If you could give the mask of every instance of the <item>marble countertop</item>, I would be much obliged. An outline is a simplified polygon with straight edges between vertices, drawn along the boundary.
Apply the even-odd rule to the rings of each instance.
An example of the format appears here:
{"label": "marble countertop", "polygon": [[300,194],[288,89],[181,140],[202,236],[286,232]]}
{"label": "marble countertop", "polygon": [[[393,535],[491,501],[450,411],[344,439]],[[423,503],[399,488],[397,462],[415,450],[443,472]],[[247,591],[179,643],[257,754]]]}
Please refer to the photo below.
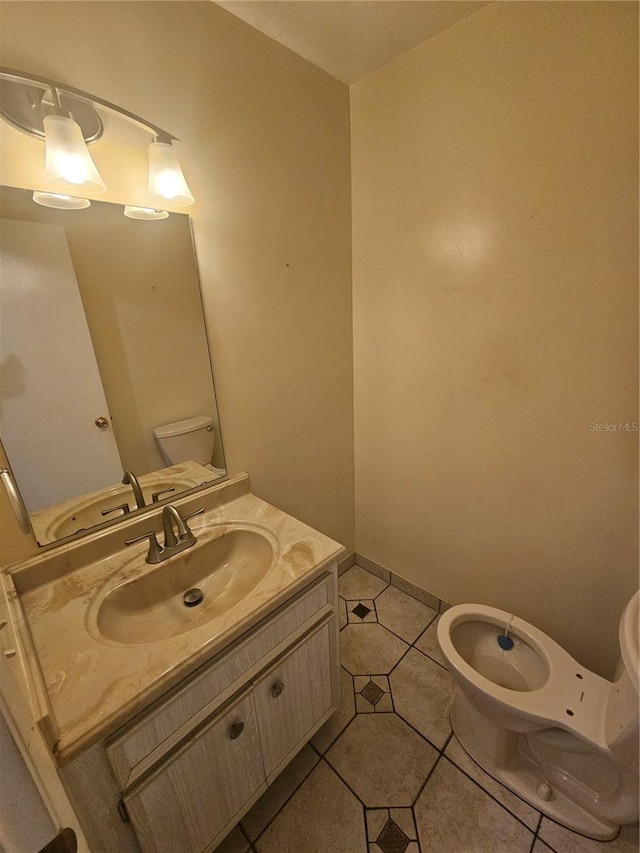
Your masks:
{"label": "marble countertop", "polygon": [[186,514],[204,505],[205,512],[188,522],[201,546],[233,524],[260,531],[274,544],[274,566],[250,594],[219,617],[184,633],[154,642],[136,645],[111,642],[89,628],[88,612],[111,586],[155,568],[145,563],[146,542],[124,548],[124,540],[147,530],[151,520],[158,530],[160,510],[156,509],[143,516],[6,569],[3,575],[3,585],[17,645],[16,666],[22,666],[35,716],[59,764],[64,764],[121,725],[267,615],[345,552],[342,546],[253,495],[245,474],[174,503]]}

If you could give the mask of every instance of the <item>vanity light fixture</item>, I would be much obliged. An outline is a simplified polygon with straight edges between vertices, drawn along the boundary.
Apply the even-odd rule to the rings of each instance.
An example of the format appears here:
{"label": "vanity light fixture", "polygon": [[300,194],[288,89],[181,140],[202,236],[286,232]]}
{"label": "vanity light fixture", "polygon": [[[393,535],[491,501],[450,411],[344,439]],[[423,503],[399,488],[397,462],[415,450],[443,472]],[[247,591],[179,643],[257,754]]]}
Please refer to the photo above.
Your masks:
{"label": "vanity light fixture", "polygon": [[194,200],[185,179],[174,148],[169,141],[165,141],[160,137],[150,144],[148,151],[149,163],[149,174],[148,199],[150,203],[157,206],[169,201],[173,206],[180,207],[193,204]]}
{"label": "vanity light fixture", "polygon": [[60,113],[54,113],[43,116],[46,150],[46,162],[44,183],[52,192],[64,193],[81,186],[84,191],[95,193],[105,192],[106,187],[90,155],[80,127],[71,116]]}
{"label": "vanity light fixture", "polygon": [[167,218],[169,215],[168,211],[154,208],[149,208],[136,206],[126,205],[124,209],[124,215],[129,218],[141,220],[158,220]]}
{"label": "vanity light fixture", "polygon": [[69,209],[84,209],[90,206],[91,203],[89,199],[71,196],[62,194],[34,191],[32,197],[34,202],[43,206],[51,208],[71,210]]}
{"label": "vanity light fixture", "polygon": [[[33,200],[46,206],[73,209],[89,206],[88,200],[74,197],[73,192],[93,194],[105,191],[106,186],[86,146],[96,141],[103,135],[104,128],[100,113],[105,112],[125,120],[150,134],[154,140],[149,146],[149,208],[138,209],[155,211],[167,204],[173,207],[182,207],[193,204],[194,200],[185,179],[172,143],[176,137],[142,118],[116,105],[83,91],[44,77],[39,77],[0,67],[0,115],[16,129],[45,141],[45,170],[43,181],[46,191]],[[160,211],[166,215],[138,216],[133,218],[166,218],[167,211]],[[125,209],[125,216],[133,215]]]}

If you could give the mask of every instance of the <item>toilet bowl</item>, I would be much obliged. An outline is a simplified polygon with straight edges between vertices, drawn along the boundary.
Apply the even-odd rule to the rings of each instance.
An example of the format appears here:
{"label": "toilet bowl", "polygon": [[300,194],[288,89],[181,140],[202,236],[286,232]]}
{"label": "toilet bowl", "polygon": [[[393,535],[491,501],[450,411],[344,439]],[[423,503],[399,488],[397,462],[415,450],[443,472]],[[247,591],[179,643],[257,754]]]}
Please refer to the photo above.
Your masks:
{"label": "toilet bowl", "polygon": [[621,660],[613,683],[584,668],[553,640],[530,624],[494,607],[471,604],[455,605],[442,615],[438,626],[438,641],[457,685],[450,720],[458,740],[472,758],[490,774],[548,816],[578,832],[601,841],[615,837],[621,825],[638,821],[638,640],[639,596],[637,592],[625,609],[620,624]]}

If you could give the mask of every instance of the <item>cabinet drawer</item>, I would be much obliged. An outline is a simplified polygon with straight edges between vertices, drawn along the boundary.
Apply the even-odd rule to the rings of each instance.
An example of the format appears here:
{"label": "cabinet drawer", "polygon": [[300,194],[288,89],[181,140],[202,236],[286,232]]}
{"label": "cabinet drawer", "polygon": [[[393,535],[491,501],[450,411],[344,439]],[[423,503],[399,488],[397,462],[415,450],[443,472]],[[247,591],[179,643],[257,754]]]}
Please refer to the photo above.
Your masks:
{"label": "cabinet drawer", "polygon": [[106,750],[117,780],[123,789],[147,770],[192,729],[266,665],[269,659],[282,651],[291,635],[304,631],[312,621],[330,610],[335,604],[335,575],[329,572],[319,579],[198,670],[156,703],[155,707],[117,733],[107,744]]}
{"label": "cabinet drawer", "polygon": [[190,738],[151,775],[123,798],[143,853],[190,853],[206,849],[244,805],[266,787],[260,751],[260,745],[252,698],[246,694],[227,711],[223,711]]}

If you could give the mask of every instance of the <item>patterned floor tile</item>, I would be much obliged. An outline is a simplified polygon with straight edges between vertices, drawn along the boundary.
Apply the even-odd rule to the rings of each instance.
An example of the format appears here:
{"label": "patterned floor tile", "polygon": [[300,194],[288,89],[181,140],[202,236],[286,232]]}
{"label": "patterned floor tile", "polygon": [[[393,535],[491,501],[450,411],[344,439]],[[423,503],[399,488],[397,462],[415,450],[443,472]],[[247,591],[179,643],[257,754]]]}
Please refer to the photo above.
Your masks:
{"label": "patterned floor tile", "polygon": [[341,695],[339,708],[318,731],[311,740],[313,747],[323,754],[348,724],[355,715],[356,711],[354,698],[353,677],[342,667],[340,671],[341,683]]}
{"label": "patterned floor tile", "polygon": [[409,839],[401,828],[389,817],[375,842],[380,849],[385,853],[404,853],[409,843]]}
{"label": "patterned floor tile", "polygon": [[506,808],[532,830],[536,831],[541,814],[534,808],[490,776],[471,759],[454,736],[446,747],[445,754],[456,766],[470,776]]}
{"label": "patterned floor tile", "polygon": [[418,799],[414,808],[419,840],[422,853],[459,853],[466,850],[475,853],[530,853],[534,835],[530,831],[443,756],[439,761]]}
{"label": "patterned floor tile", "polygon": [[556,853],[636,853],[640,850],[639,839],[639,827],[638,823],[621,827],[619,835],[614,840],[607,842],[601,842],[581,836],[544,817],[537,835]]}
{"label": "patterned floor tile", "polygon": [[339,595],[346,600],[352,600],[373,599],[388,586],[387,582],[358,566],[353,566],[339,578]]}
{"label": "patterned floor tile", "polygon": [[393,586],[390,586],[376,598],[376,608],[379,622],[408,643],[413,643],[417,638],[437,616],[437,611],[418,601]]}
{"label": "patterned floor tile", "polygon": [[356,716],[325,757],[368,808],[387,807],[410,807],[438,757],[438,753],[395,714],[362,714]]}
{"label": "patterned floor tile", "polygon": [[451,732],[449,716],[455,684],[450,674],[436,663],[412,647],[389,676],[395,711],[440,749],[444,746]]}
{"label": "patterned floor tile", "polygon": [[367,809],[365,815],[369,850],[377,853],[381,850],[385,853],[404,853],[411,849],[412,842],[417,842],[417,834],[412,809],[408,808],[395,808],[391,809]]}
{"label": "patterned floor tile", "polygon": [[311,771],[320,759],[317,754],[308,744],[295,757],[242,819],[241,826],[250,840],[255,840]]}
{"label": "patterned floor tile", "polygon": [[393,708],[390,690],[389,680],[387,676],[365,675],[367,676],[355,676],[354,685],[356,709],[357,713],[392,712]]}
{"label": "patterned floor tile", "polygon": [[340,633],[342,665],[353,675],[362,674],[373,672],[380,673],[389,673],[408,648],[408,645],[378,623],[356,625],[352,624],[346,626]]}
{"label": "patterned floor tile", "polygon": [[255,845],[257,853],[348,853],[366,849],[366,836],[363,809],[361,804],[325,761],[321,761],[257,841]]}
{"label": "patterned floor tile", "polygon": [[442,653],[437,637],[437,627],[440,617],[438,616],[427,628],[414,644],[415,647],[445,668],[447,668],[446,661]]}
{"label": "patterned floor tile", "polygon": [[346,601],[348,623],[358,624],[376,622],[378,621],[376,613],[374,601],[370,599],[355,601]]}

